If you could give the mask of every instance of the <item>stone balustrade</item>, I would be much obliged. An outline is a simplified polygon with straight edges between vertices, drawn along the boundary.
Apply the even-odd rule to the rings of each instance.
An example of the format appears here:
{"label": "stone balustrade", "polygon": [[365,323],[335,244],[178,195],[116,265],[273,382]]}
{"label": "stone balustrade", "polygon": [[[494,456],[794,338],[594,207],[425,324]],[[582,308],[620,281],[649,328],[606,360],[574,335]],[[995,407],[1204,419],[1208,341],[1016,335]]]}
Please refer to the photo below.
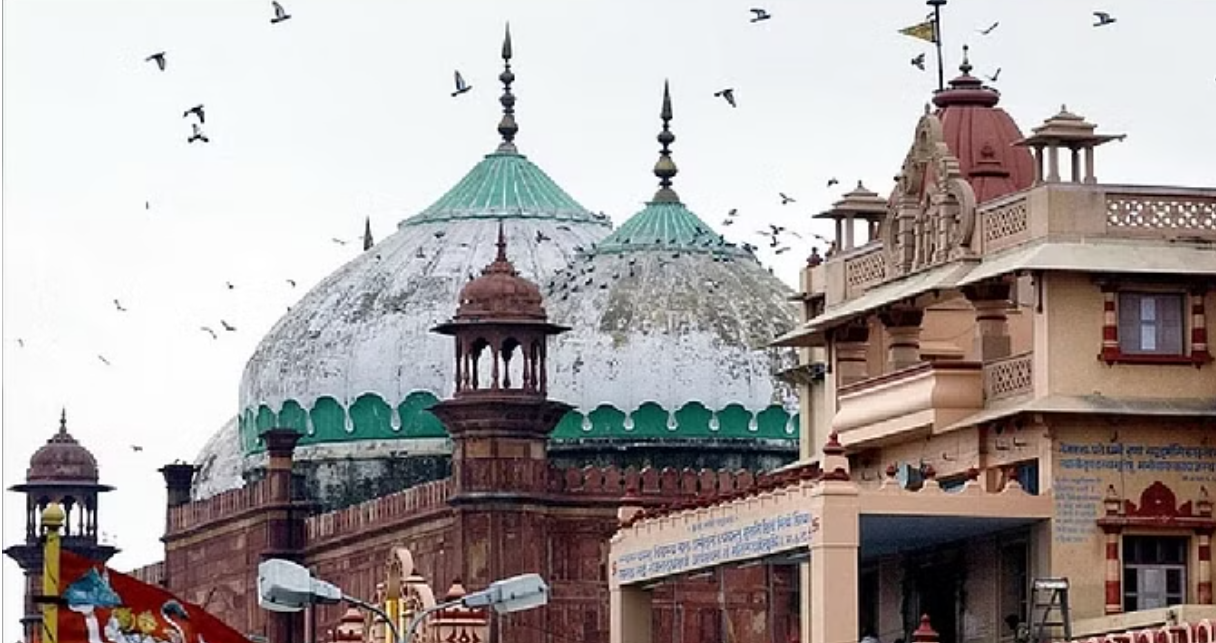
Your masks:
{"label": "stone balustrade", "polygon": [[1033,353],[1028,352],[987,362],[983,366],[984,397],[987,402],[1033,393]]}

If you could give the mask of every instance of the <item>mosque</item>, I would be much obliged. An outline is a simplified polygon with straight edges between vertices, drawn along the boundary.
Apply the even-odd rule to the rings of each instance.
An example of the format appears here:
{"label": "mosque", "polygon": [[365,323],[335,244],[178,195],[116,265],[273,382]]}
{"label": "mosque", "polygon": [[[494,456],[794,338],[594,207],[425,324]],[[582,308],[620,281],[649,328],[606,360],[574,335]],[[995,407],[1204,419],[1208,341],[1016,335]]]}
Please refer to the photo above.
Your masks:
{"label": "mosque", "polygon": [[[1094,176],[1095,148],[1115,139],[1065,108],[1026,136],[966,61],[919,120],[895,185],[887,199],[859,185],[820,217],[836,224],[836,241],[824,257],[812,252],[797,293],[684,206],[675,188],[671,96],[664,87],[655,196],[619,227],[581,206],[518,149],[508,32],[498,146],[432,205],[318,284],[271,329],[245,367],[238,416],[213,437],[194,464],[166,464],[165,559],[136,572],[269,643],[388,640],[384,623],[327,605],[292,614],[265,612],[256,602],[256,565],[264,557],[292,557],[352,595],[383,604],[393,620],[515,573],[540,572],[554,588],[547,608],[506,616],[450,609],[428,622],[423,637],[433,641],[579,640],[593,643],[858,641],[861,634],[944,643],[1022,643],[1030,637],[1136,643],[1212,642],[1212,490],[1216,485],[1216,373],[1205,338],[1216,331],[1205,310],[1216,304],[1216,193],[1214,189],[1102,185]],[[64,546],[96,547],[97,463],[62,428],[31,462],[27,483],[28,543],[8,549],[37,587],[37,510],[51,500],[69,499],[83,518]],[[1074,629],[1058,634],[1043,607]],[[1060,151],[1071,155],[1070,173],[1061,174]]]}

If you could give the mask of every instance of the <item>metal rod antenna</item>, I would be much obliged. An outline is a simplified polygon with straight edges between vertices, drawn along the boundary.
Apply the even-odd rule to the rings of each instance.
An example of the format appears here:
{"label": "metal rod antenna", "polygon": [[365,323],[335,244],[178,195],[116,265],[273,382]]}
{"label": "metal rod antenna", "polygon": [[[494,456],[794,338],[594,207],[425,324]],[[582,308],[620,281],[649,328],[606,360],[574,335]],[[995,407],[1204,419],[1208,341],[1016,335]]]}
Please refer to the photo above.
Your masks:
{"label": "metal rod antenna", "polygon": [[936,49],[938,80],[938,91],[944,90],[944,70],[941,31],[941,14],[940,10],[941,6],[946,4],[947,0],[927,0],[927,4],[933,7],[934,14],[933,21],[933,35]]}

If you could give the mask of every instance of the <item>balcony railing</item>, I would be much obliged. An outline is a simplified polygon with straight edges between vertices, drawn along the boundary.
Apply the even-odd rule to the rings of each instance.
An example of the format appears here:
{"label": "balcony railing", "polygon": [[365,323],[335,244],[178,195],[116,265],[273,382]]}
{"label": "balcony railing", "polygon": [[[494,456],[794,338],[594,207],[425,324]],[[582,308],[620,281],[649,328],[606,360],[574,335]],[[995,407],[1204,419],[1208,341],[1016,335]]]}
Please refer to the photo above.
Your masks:
{"label": "balcony railing", "polygon": [[984,363],[983,368],[984,396],[987,402],[1033,393],[1033,353],[1024,353]]}

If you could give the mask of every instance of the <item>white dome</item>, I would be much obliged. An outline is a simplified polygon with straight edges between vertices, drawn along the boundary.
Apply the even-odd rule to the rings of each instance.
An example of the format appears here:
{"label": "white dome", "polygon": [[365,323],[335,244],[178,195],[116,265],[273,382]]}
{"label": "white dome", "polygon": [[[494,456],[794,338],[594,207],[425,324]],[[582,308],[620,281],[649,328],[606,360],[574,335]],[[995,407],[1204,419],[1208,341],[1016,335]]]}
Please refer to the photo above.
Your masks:
{"label": "white dome", "polygon": [[550,396],[574,405],[581,416],[564,419],[554,438],[682,439],[737,438],[796,440],[796,393],[774,375],[797,360],[793,350],[766,348],[774,338],[797,326],[797,311],[789,299],[794,292],[759,264],[752,254],[726,242],[679,202],[652,203],[545,285],[550,320],[573,329],[558,337],[550,354]]}

